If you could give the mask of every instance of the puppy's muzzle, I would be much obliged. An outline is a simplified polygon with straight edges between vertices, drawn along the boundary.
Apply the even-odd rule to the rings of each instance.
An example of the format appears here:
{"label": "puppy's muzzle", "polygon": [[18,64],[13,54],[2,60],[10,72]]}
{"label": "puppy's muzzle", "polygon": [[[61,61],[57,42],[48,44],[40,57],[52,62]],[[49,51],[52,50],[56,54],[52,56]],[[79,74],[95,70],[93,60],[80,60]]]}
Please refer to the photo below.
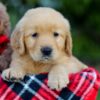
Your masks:
{"label": "puppy's muzzle", "polygon": [[51,55],[52,51],[52,48],[47,46],[46,47],[42,47],[41,50],[43,56],[47,56],[47,57]]}

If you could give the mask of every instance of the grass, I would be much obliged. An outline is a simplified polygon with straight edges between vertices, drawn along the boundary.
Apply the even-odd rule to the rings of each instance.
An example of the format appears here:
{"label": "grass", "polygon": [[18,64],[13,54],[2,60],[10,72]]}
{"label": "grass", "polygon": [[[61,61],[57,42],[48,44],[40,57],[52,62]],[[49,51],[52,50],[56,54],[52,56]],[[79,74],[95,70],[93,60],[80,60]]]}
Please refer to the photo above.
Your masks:
{"label": "grass", "polygon": [[97,100],[100,100],[100,89],[98,95]]}

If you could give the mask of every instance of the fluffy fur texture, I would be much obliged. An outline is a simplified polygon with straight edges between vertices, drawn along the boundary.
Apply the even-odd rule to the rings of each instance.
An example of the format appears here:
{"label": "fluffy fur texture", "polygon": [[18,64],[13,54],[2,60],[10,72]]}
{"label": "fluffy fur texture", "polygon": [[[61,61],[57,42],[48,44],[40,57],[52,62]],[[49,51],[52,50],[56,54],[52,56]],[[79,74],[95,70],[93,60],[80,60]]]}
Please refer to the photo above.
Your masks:
{"label": "fluffy fur texture", "polygon": [[[68,74],[71,73],[77,72],[87,67],[87,66],[82,63],[78,60],[72,55],[72,40],[70,32],[70,25],[67,19],[66,19],[58,12],[50,8],[45,8],[39,7],[41,8],[31,9],[28,11],[26,13],[23,17],[18,23],[11,37],[11,45],[13,49],[12,61],[9,69],[5,69],[7,70],[3,71],[2,76],[5,80],[11,80],[9,79],[16,81],[23,78],[26,74],[36,74],[44,72],[49,72],[48,79],[48,86],[53,89],[61,89],[65,87],[69,83]],[[42,51],[44,47],[48,47],[50,49],[46,49],[46,54],[48,55],[44,55],[44,54]],[[50,50],[51,49],[53,50],[49,56],[48,53]]]}
{"label": "fluffy fur texture", "polygon": [[6,8],[1,2],[0,4],[0,34],[6,34],[8,37],[10,34],[10,25],[9,16],[6,10]]}
{"label": "fluffy fur texture", "polygon": [[11,46],[8,44],[6,49],[4,51],[0,56],[0,71],[1,73],[4,69],[8,68],[11,61],[11,57],[12,51]]}
{"label": "fluffy fur texture", "polygon": [[[6,10],[6,8],[1,2],[0,4],[0,36],[4,35],[4,34],[8,36],[9,38],[10,34],[10,23],[8,14]],[[8,42],[6,45],[6,47],[7,45],[6,50],[3,51],[1,55],[0,53],[0,72],[9,67],[9,66],[11,59],[11,55],[12,51],[10,46]],[[0,46],[2,45],[1,43]]]}

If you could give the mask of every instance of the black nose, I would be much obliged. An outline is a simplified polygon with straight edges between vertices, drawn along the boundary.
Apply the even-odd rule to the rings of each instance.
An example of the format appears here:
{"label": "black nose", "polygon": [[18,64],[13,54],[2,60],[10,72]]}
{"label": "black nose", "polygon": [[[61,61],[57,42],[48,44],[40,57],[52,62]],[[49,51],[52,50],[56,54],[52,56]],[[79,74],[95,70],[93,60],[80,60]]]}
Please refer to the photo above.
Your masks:
{"label": "black nose", "polygon": [[41,51],[44,56],[50,56],[52,51],[52,48],[48,47],[45,47],[41,48]]}

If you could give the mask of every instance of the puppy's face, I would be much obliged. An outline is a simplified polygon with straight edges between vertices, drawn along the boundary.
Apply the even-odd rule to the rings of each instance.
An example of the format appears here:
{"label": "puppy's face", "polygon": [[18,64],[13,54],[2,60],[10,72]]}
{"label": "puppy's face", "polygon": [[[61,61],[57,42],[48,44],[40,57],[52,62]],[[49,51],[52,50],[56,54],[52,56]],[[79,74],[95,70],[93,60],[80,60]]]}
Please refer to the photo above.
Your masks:
{"label": "puppy's face", "polygon": [[64,49],[65,38],[65,34],[64,34],[65,32],[61,24],[61,22],[59,26],[57,22],[52,20],[53,19],[48,19],[52,21],[47,22],[46,20],[42,19],[41,18],[41,22],[37,20],[35,23],[34,22],[34,21],[32,22],[32,19],[30,23],[33,23],[34,23],[32,26],[28,27],[30,26],[28,26],[25,32],[25,43],[27,50],[33,59],[33,60],[37,61],[48,62],[46,61],[51,61],[56,59],[60,56]]}
{"label": "puppy's face", "polygon": [[[57,60],[58,58],[59,60],[61,56],[67,54],[67,56],[70,56],[71,54],[71,41],[69,25],[68,21],[64,19],[64,17],[59,13],[49,8],[36,8],[38,9],[31,10],[27,12],[20,22],[18,26],[21,28],[17,28],[18,31],[15,30],[14,34],[12,38],[12,40],[16,41],[14,40],[14,35],[17,33],[17,35],[15,37],[18,36],[18,33],[22,35],[20,36],[19,34],[19,38],[18,38],[19,42],[21,48],[19,49],[20,53],[21,54],[25,54],[26,51],[30,56],[31,56],[34,61],[46,63],[50,62],[50,63]],[[12,41],[11,43],[13,44],[14,42]],[[15,49],[15,44],[13,46]],[[16,48],[15,50],[17,50]]]}

